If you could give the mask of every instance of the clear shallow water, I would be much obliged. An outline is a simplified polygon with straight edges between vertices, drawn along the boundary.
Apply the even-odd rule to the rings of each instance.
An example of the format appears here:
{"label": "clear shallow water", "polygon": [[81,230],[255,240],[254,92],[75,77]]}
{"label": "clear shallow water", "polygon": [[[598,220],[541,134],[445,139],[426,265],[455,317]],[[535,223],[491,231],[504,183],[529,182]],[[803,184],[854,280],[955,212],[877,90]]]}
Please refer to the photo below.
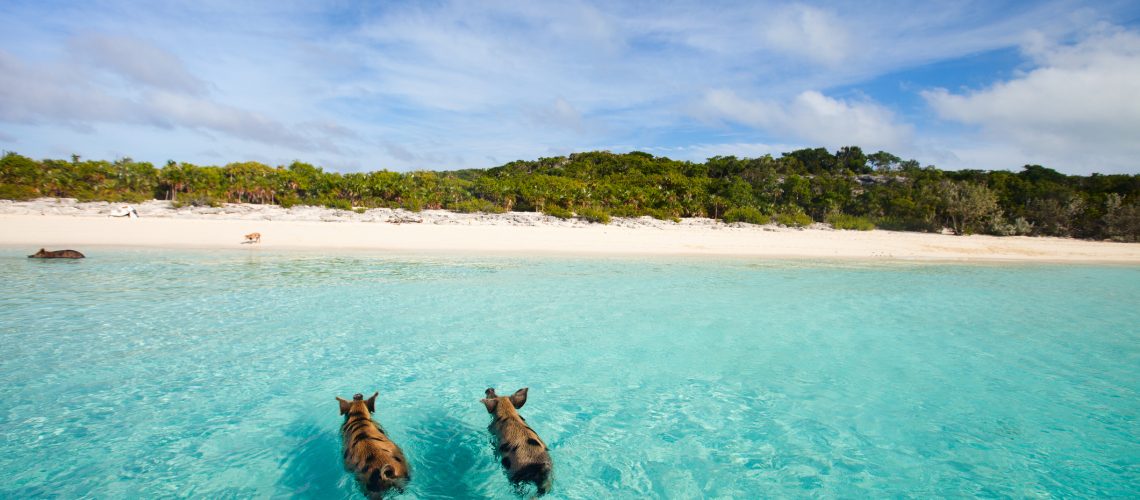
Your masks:
{"label": "clear shallow water", "polygon": [[489,442],[481,391],[492,385],[504,394],[529,385],[531,398],[521,412],[550,446],[556,472],[554,497],[624,497],[1140,496],[1140,267],[993,266],[672,260],[407,257],[355,254],[98,250],[81,262],[28,260],[23,251],[0,250],[0,478],[0,497],[248,497],[360,497],[341,463],[336,396],[379,390],[378,418],[412,461],[413,479],[404,498],[513,497]]}

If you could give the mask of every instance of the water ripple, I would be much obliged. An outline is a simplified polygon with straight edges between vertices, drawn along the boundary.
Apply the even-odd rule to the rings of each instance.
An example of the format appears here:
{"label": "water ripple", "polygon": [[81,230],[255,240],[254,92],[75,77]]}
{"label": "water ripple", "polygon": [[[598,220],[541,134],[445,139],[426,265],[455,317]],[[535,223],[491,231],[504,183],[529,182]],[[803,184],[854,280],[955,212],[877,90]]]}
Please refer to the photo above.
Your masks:
{"label": "water ripple", "polygon": [[618,259],[564,260],[233,252],[95,251],[82,262],[33,262],[11,249],[0,252],[0,351],[0,395],[7,405],[0,412],[0,497],[359,497],[358,487],[341,466],[336,395],[380,391],[377,417],[408,455],[414,474],[406,498],[509,498],[515,495],[492,449],[481,391],[492,385],[504,393],[529,385],[531,398],[521,412],[548,444],[556,465],[556,497],[938,497],[983,496],[1134,497],[1139,495],[1140,325],[1140,269],[1087,266],[959,266]]}

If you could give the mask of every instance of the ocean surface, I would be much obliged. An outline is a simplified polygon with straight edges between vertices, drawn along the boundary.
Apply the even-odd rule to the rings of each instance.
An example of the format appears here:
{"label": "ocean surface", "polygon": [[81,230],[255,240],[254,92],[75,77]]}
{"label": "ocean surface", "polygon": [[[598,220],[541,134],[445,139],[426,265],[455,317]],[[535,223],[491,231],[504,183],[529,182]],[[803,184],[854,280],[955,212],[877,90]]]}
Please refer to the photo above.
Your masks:
{"label": "ocean surface", "polygon": [[481,396],[488,386],[507,394],[529,386],[529,400],[520,412],[550,447],[555,469],[553,498],[958,497],[1138,497],[1140,485],[1140,267],[669,259],[276,253],[254,249],[209,252],[90,248],[84,261],[27,260],[27,249],[0,248],[0,498],[362,497],[341,461],[336,397],[378,391],[377,418],[409,457],[413,478],[402,498],[511,498],[516,496],[493,453]]}

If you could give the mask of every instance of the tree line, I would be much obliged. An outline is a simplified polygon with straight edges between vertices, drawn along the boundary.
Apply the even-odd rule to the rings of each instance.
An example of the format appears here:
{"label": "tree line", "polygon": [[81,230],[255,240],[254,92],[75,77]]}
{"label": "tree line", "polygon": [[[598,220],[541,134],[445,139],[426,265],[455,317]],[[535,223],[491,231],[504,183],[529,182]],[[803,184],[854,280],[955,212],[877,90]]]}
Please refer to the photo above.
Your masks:
{"label": "tree line", "polygon": [[564,218],[577,217],[604,223],[612,216],[657,218],[710,217],[728,222],[779,223],[798,226],[824,221],[838,228],[938,231],[948,228],[957,234],[1031,235],[1140,241],[1140,175],[1066,175],[1038,165],[1026,165],[1020,172],[971,170],[945,171],[881,151],[869,155],[853,145],[833,152],[823,148],[803,149],[773,157],[745,158],[718,155],[702,163],[674,160],[641,152],[619,154],[599,151],[511,162],[495,168],[435,171],[339,173],[301,162],[274,167],[251,161],[210,167],[171,161],[160,167],[126,158],[109,162],[79,158],[36,160],[7,151],[0,160],[0,199],[20,200],[41,197],[70,197],[85,201],[138,202],[151,199],[169,200],[179,205],[217,205],[224,203],[319,205],[348,210],[383,207],[413,210],[442,209],[464,212],[537,211]]}

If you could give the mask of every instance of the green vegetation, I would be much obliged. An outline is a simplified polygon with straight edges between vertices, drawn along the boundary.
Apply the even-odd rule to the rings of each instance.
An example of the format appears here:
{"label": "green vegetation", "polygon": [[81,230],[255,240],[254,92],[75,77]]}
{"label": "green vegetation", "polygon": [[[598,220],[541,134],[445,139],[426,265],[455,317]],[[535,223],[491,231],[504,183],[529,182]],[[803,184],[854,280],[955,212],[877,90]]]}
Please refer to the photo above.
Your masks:
{"label": "green vegetation", "polygon": [[487,200],[481,199],[471,199],[456,203],[450,207],[453,211],[463,213],[505,213],[506,209]]}
{"label": "green vegetation", "polygon": [[550,216],[565,220],[574,217],[574,214],[569,210],[556,205],[551,205],[543,209],[543,213]]}
{"label": "green vegetation", "polygon": [[588,222],[604,224],[608,224],[611,222],[611,218],[609,214],[605,212],[605,210],[595,207],[582,207],[577,212],[577,217]]}
{"label": "green vegetation", "polygon": [[350,201],[343,199],[326,199],[323,201],[323,205],[328,208],[348,211],[354,209]]}
{"label": "green vegetation", "polygon": [[831,225],[834,229],[868,231],[876,228],[874,223],[863,217],[840,213],[832,213],[825,218],[825,222]]}
{"label": "green vegetation", "polygon": [[738,207],[727,210],[724,214],[723,219],[726,223],[739,222],[744,222],[754,224],[766,224],[770,222],[773,217],[763,214],[758,208],[747,206],[745,207]]}
{"label": "green vegetation", "polygon": [[883,152],[867,154],[853,145],[832,153],[822,148],[797,150],[778,157],[742,158],[718,156],[701,163],[678,161],[641,152],[621,154],[590,152],[511,163],[485,170],[337,173],[299,162],[276,167],[250,162],[208,167],[170,161],[160,168],[126,158],[113,161],[31,159],[9,151],[0,158],[0,198],[71,197],[86,201],[134,202],[158,198],[184,205],[214,206],[232,202],[326,206],[344,210],[376,208],[441,209],[465,212],[531,211],[604,223],[610,217],[650,217],[678,222],[680,217],[709,217],[729,221],[768,223],[774,213],[777,223],[800,227],[822,219],[839,228],[866,229],[869,225],[892,230],[939,231],[947,227],[959,234],[1033,235],[1140,241],[1140,175],[1069,176],[1038,165],[1026,165],[1020,172],[968,170],[944,171]]}
{"label": "green vegetation", "polygon": [[801,212],[784,212],[776,215],[775,219],[778,224],[790,227],[805,227],[810,225],[815,221],[809,216]]}

